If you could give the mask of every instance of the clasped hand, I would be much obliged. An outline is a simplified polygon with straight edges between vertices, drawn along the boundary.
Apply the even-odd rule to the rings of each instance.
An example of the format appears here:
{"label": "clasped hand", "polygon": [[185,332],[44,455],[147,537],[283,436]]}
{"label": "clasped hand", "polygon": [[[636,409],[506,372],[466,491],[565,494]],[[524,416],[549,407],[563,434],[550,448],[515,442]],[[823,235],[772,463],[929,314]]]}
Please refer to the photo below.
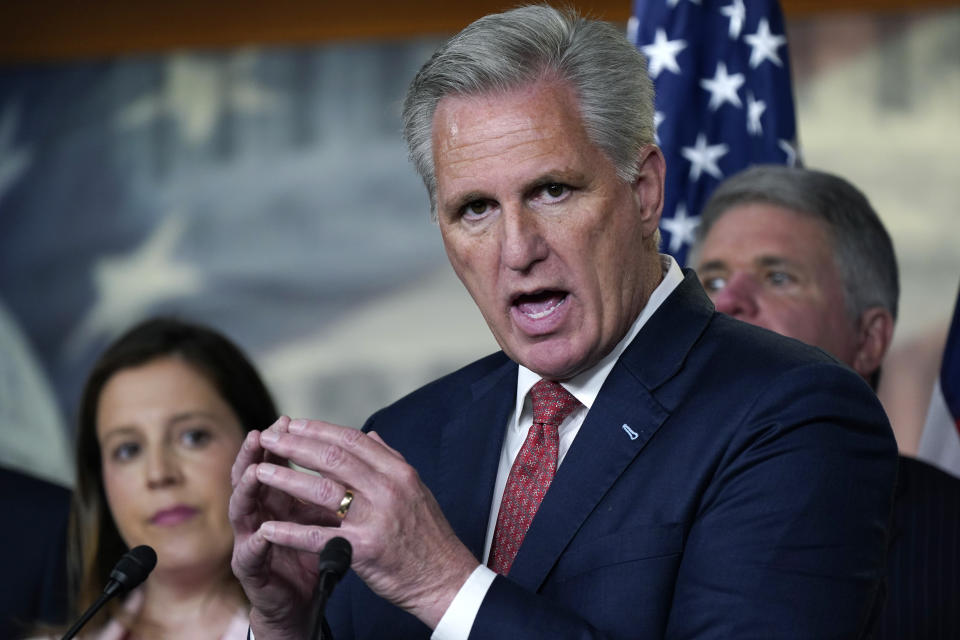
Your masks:
{"label": "clasped hand", "polygon": [[[378,435],[319,421],[281,419],[262,432],[250,431],[232,468],[233,491],[229,513],[235,536],[232,567],[252,604],[251,623],[258,637],[301,638],[309,624],[310,600],[316,580],[316,555],[333,536],[344,536],[353,546],[352,570],[377,594],[421,619],[433,629],[452,599],[479,562],[456,537],[433,496],[401,454],[387,445]],[[354,496],[343,519],[336,515],[348,488]],[[317,474],[288,467],[286,460]]]}

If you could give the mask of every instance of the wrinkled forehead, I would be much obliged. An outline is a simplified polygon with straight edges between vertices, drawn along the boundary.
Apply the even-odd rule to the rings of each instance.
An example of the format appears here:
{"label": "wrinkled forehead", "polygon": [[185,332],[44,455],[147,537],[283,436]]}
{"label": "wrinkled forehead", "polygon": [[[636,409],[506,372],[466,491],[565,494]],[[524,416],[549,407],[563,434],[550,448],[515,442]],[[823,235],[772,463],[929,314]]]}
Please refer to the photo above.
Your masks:
{"label": "wrinkled forehead", "polygon": [[571,89],[563,83],[541,83],[510,91],[462,96],[448,96],[441,101],[435,113],[433,123],[433,154],[438,173],[444,168],[465,160],[482,161],[519,152],[523,155],[542,153],[561,155],[574,149],[580,153],[594,146],[588,139],[575,97]]}
{"label": "wrinkled forehead", "polygon": [[507,89],[465,94],[454,94],[443,97],[438,103],[433,115],[432,132],[435,146],[459,134],[466,123],[499,123],[505,127],[505,132],[511,132],[511,125],[521,132],[536,122],[545,125],[561,120],[566,125],[576,123],[582,128],[579,106],[574,89],[567,82],[559,80],[538,80],[538,81]]}

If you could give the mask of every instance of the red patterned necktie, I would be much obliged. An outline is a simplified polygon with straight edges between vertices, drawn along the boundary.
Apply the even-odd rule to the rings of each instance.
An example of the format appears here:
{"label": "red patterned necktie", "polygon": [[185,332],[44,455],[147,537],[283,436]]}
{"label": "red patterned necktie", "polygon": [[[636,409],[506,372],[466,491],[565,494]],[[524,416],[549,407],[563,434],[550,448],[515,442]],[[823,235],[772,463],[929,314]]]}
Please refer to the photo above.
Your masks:
{"label": "red patterned necktie", "polygon": [[514,462],[508,477],[498,515],[490,556],[488,562],[491,569],[506,576],[536,512],[556,472],[559,447],[558,427],[569,414],[580,405],[579,401],[558,383],[541,379],[530,391],[533,407],[533,421],[525,441]]}

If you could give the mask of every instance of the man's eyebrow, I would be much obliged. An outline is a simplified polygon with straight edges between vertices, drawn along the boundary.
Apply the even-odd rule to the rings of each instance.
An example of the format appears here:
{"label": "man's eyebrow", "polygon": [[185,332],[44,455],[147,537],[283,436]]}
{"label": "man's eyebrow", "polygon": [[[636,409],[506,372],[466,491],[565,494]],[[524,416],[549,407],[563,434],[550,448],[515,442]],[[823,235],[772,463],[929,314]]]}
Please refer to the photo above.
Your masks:
{"label": "man's eyebrow", "polygon": [[443,208],[447,210],[458,210],[464,207],[471,202],[480,201],[489,199],[489,197],[479,191],[472,191],[456,195],[443,203]]}
{"label": "man's eyebrow", "polygon": [[727,268],[725,261],[719,259],[709,260],[710,261],[705,262],[696,269],[696,271],[704,271],[723,270]]}
{"label": "man's eyebrow", "polygon": [[763,255],[755,259],[755,261],[759,266],[766,267],[773,267],[792,266],[796,264],[793,260],[781,256],[773,255]]}
{"label": "man's eyebrow", "polygon": [[[761,267],[775,267],[792,266],[796,265],[795,261],[785,257],[776,255],[762,255],[753,260],[754,264]],[[726,262],[721,259],[713,259],[705,262],[698,267],[695,271],[707,271],[724,270],[728,268]]]}

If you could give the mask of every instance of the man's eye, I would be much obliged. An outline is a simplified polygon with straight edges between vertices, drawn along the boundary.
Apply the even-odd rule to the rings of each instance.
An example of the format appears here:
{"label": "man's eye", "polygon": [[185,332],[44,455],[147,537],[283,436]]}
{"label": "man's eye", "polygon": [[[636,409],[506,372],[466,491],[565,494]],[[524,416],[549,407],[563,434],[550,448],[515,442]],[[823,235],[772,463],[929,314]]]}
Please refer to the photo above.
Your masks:
{"label": "man's eye", "polygon": [[546,186],[544,190],[546,194],[552,198],[559,198],[567,192],[567,187],[564,185],[556,183],[553,183]]}
{"label": "man's eye", "polygon": [[767,280],[772,284],[776,286],[781,286],[792,283],[795,279],[790,274],[780,271],[774,271],[767,274]]}
{"label": "man's eye", "polygon": [[140,446],[136,443],[129,442],[131,443],[123,443],[113,448],[110,455],[113,460],[123,462],[133,459],[140,451]]}
{"label": "man's eye", "polygon": [[550,203],[563,200],[569,195],[572,190],[570,186],[560,183],[549,183],[540,186],[536,192],[536,198],[540,199],[545,202]]}
{"label": "man's eye", "polygon": [[476,200],[468,203],[463,209],[464,215],[471,218],[485,215],[489,212],[490,208],[489,202],[482,200]]}
{"label": "man's eye", "polygon": [[722,290],[726,285],[726,278],[719,276],[705,278],[702,283],[706,291],[713,293]]}

